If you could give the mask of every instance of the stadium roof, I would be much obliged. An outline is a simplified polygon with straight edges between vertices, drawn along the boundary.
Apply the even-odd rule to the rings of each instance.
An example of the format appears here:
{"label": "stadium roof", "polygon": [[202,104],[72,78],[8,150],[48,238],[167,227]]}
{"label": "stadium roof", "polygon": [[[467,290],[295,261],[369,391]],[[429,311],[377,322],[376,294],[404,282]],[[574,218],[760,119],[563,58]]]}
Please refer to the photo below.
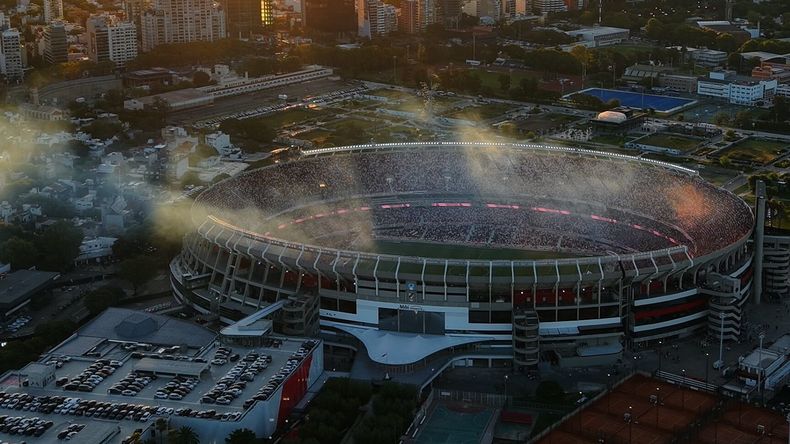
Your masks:
{"label": "stadium roof", "polygon": [[11,273],[0,279],[0,305],[16,305],[26,298],[32,297],[36,293],[50,286],[59,275],[58,273],[54,272],[27,270],[20,270],[15,272]]}
{"label": "stadium roof", "polygon": [[339,323],[331,325],[354,336],[364,344],[372,361],[388,365],[401,365],[414,363],[432,354],[450,347],[473,343],[493,340],[493,337],[483,336],[416,335],[354,326]]}
{"label": "stadium roof", "polygon": [[201,348],[211,343],[215,338],[215,334],[209,330],[193,324],[166,316],[141,312],[122,308],[109,308],[78,331],[78,336],[98,337],[118,341],[149,343],[155,345],[184,345],[194,348]]}

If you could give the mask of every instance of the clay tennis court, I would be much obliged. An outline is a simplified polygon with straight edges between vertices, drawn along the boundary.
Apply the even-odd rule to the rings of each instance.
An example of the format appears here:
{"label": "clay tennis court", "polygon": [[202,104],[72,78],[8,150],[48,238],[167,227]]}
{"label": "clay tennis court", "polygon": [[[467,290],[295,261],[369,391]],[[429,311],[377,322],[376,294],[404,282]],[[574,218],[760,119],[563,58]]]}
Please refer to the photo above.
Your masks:
{"label": "clay tennis court", "polygon": [[[715,405],[716,399],[713,395],[696,391],[637,374],[625,381],[613,390],[565,421],[538,442],[543,443],[569,444],[578,443],[597,443],[602,438],[605,442],[620,443],[658,444],[671,442],[676,435],[684,431],[702,414],[709,411]],[[657,407],[650,396],[657,395],[660,402]],[[631,416],[630,424],[625,418],[628,412]]]}
{"label": "clay tennis court", "polygon": [[[779,414],[770,410],[757,408],[745,403],[731,403],[727,410],[716,422],[708,424],[701,430],[698,436],[699,442],[706,444],[726,444],[777,443],[786,443],[788,439],[788,426],[786,420]],[[758,430],[758,426],[763,426],[764,431]]]}

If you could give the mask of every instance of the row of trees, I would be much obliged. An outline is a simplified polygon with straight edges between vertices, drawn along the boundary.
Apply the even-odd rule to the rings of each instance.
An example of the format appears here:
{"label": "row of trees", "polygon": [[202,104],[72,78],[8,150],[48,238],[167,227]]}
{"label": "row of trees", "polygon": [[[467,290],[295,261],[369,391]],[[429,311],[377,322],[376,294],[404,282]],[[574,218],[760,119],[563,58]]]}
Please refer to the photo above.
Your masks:
{"label": "row of trees", "polygon": [[245,54],[255,54],[255,48],[253,44],[235,39],[224,39],[212,42],[197,42],[161,45],[151,51],[139,54],[137,58],[127,64],[128,69],[135,69],[153,67],[175,67],[195,65],[211,65],[224,62],[229,62]]}
{"label": "row of trees", "polygon": [[651,18],[645,26],[645,32],[647,37],[662,44],[672,44],[696,47],[704,47],[728,52],[732,52],[738,49],[738,43],[732,34],[726,33],[722,33],[685,23],[665,23],[656,18]]}
{"label": "row of trees", "polygon": [[26,269],[34,266],[41,270],[64,272],[71,267],[75,259],[79,254],[79,247],[84,236],[82,232],[67,221],[59,221],[54,224],[37,232],[26,231],[18,227],[5,226],[0,229],[0,262],[9,263],[14,270]]}
{"label": "row of trees", "polygon": [[339,444],[360,413],[360,408],[370,401],[372,391],[369,383],[342,378],[334,378],[327,381],[321,391],[314,400],[304,423],[298,430],[298,435],[294,437],[287,437],[283,442],[287,444]]}
{"label": "row of trees", "polygon": [[0,373],[13,369],[18,369],[30,362],[36,360],[42,352],[64,340],[72,334],[77,327],[75,323],[71,321],[50,321],[39,324],[35,329],[35,332],[30,339],[20,340],[8,341],[6,345],[0,349]]}
{"label": "row of trees", "polygon": [[372,415],[366,417],[361,424],[355,428],[353,435],[355,444],[370,444],[395,443],[405,432],[411,422],[417,402],[417,391],[415,387],[410,385],[403,385],[392,382],[386,382],[374,397],[372,404],[373,408]]}

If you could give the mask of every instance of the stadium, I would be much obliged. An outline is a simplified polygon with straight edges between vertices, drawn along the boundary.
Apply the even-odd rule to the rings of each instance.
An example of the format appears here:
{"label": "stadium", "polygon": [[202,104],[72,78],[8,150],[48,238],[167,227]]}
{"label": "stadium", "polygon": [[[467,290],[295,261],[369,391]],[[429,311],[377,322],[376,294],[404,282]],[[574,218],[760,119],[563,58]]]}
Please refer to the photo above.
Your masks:
{"label": "stadium", "polygon": [[507,361],[522,369],[543,362],[567,365],[612,361],[626,348],[639,348],[657,340],[685,336],[707,329],[714,335],[735,336],[740,328],[741,308],[750,293],[752,252],[748,241],[755,221],[750,207],[738,197],[703,180],[694,170],[655,160],[566,147],[478,142],[419,142],[361,145],[303,151],[294,158],[230,178],[206,190],[196,200],[191,215],[198,228],[185,238],[182,253],[171,262],[171,282],[177,297],[186,304],[227,324],[257,313],[273,314],[276,328],[287,334],[354,340],[373,362],[394,368],[413,368],[438,356]]}

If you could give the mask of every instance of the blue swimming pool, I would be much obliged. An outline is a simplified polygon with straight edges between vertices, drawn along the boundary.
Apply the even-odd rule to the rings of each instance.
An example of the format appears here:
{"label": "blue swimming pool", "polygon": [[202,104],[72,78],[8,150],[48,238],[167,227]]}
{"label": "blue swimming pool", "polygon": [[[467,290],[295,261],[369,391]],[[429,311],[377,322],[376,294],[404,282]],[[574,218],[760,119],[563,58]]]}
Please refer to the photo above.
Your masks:
{"label": "blue swimming pool", "polygon": [[625,106],[638,109],[646,109],[651,108],[660,112],[669,112],[697,102],[692,99],[640,93],[636,92],[625,91],[597,88],[588,88],[577,93],[585,94],[597,97],[603,102],[607,102],[613,99],[619,100],[621,106]]}

